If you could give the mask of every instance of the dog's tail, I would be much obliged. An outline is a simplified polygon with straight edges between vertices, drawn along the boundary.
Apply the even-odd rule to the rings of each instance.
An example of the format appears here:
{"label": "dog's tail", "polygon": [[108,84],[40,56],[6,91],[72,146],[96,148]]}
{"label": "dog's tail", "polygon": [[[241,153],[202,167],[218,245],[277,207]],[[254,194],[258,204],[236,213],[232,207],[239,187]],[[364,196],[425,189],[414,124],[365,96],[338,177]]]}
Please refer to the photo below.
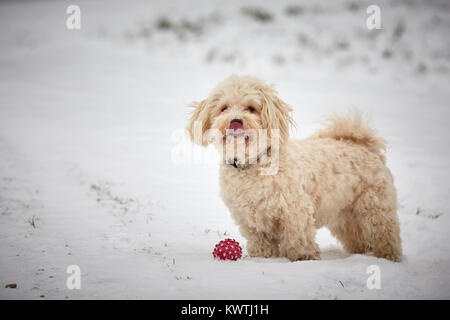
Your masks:
{"label": "dog's tail", "polygon": [[326,125],[324,128],[316,132],[313,136],[315,138],[330,138],[338,140],[347,140],[365,146],[374,152],[379,153],[386,150],[386,142],[383,138],[378,137],[374,129],[369,126],[367,122],[362,118],[362,113],[358,111],[355,111],[347,115],[334,115],[324,121]]}

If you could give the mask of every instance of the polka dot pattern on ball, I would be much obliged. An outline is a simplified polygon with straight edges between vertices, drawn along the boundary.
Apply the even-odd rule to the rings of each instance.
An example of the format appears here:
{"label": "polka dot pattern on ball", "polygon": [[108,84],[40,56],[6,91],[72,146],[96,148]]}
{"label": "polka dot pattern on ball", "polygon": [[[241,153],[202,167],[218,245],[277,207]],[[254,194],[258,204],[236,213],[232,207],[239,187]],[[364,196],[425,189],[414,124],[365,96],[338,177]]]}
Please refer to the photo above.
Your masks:
{"label": "polka dot pattern on ball", "polygon": [[227,239],[220,241],[215,247],[213,253],[214,258],[217,258],[221,260],[231,260],[235,261],[240,258],[242,257],[242,249],[238,242],[237,241],[233,239],[227,238]]}

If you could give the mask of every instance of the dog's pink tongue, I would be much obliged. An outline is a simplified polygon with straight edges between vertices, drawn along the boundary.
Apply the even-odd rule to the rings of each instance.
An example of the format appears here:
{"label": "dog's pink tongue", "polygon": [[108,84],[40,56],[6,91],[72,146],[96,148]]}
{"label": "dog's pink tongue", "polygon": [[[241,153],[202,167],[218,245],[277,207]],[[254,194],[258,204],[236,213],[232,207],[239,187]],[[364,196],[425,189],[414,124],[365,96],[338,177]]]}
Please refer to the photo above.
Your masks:
{"label": "dog's pink tongue", "polygon": [[234,130],[243,129],[243,125],[240,122],[234,121],[230,123],[229,128],[229,129]]}

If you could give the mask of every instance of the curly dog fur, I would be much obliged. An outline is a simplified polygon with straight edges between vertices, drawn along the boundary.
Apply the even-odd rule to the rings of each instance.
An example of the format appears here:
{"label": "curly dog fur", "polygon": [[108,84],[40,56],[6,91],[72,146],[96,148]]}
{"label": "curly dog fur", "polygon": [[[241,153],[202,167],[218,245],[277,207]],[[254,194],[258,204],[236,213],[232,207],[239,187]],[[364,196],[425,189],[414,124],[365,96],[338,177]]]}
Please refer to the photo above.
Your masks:
{"label": "curly dog fur", "polygon": [[[224,155],[220,168],[221,195],[247,242],[247,253],[253,257],[268,257],[283,256],[293,261],[297,260],[320,259],[320,252],[315,240],[316,229],[326,225],[349,253],[372,253],[376,256],[399,262],[402,256],[399,222],[397,216],[397,197],[392,175],[387,167],[384,153],[386,144],[363,120],[359,113],[347,116],[332,116],[324,128],[305,140],[289,139],[289,128],[294,123],[290,115],[292,108],[280,99],[273,87],[254,77],[231,76],[217,86],[205,100],[193,104],[194,109],[187,129],[195,143],[206,145],[213,142]],[[224,147],[240,138],[244,141],[245,151],[240,158],[235,156],[231,162],[224,151]],[[262,139],[258,129],[266,129],[268,146],[252,162],[249,150]],[[277,170],[272,174],[262,174],[261,170],[272,165],[276,160]],[[231,127],[239,127],[245,134],[228,135]],[[275,145],[272,139],[276,132],[278,140]]]}

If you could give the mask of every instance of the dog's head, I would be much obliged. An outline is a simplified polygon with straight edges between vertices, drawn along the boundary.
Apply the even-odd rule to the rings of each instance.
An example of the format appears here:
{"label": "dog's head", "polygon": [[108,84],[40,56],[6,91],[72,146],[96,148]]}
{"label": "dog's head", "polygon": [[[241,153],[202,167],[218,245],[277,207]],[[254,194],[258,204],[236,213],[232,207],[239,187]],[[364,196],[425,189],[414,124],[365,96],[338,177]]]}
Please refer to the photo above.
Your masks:
{"label": "dog's head", "polygon": [[279,98],[276,91],[273,87],[254,77],[233,75],[222,82],[214,89],[207,98],[192,105],[194,109],[187,128],[191,138],[197,144],[206,145],[212,141],[220,150],[232,142],[235,146],[237,141],[243,142],[247,155],[249,150],[258,146],[258,149],[264,148],[264,142],[266,151],[273,144],[274,138],[278,139],[277,144],[282,145],[288,140],[290,126],[294,124],[290,114],[293,109]]}

